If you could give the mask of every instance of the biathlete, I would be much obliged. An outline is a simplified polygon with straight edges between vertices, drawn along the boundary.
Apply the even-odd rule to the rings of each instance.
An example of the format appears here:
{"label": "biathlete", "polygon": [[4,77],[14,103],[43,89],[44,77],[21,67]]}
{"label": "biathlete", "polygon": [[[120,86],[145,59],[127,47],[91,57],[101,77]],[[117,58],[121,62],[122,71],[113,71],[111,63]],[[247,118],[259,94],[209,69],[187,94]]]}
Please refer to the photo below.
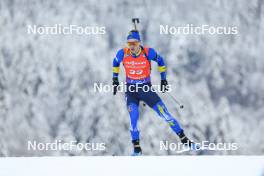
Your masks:
{"label": "biathlete", "polygon": [[[118,77],[120,64],[122,63],[124,67],[126,75],[126,81],[127,89],[125,93],[126,99],[127,108],[129,113],[130,119],[130,130],[132,142],[134,149],[132,155],[136,156],[142,154],[142,150],[140,146],[140,133],[137,126],[138,121],[139,117],[139,102],[142,101],[146,103],[150,107],[163,119],[168,123],[171,128],[179,137],[182,143],[191,147],[192,143],[185,135],[183,130],[176,119],[171,115],[163,102],[156,92],[151,89],[151,81],[150,76],[151,70],[151,66],[150,62],[153,61],[157,62],[161,78],[161,91],[163,92],[167,91],[168,87],[168,83],[166,79],[166,66],[162,57],[152,48],[143,47],[140,42],[140,36],[138,30],[133,30],[128,33],[127,39],[127,47],[121,49],[117,52],[116,56],[113,61],[113,85],[114,89],[113,94],[116,95],[118,89],[117,88],[119,85]],[[145,89],[147,85],[150,89]],[[143,90],[143,85],[145,87]]]}

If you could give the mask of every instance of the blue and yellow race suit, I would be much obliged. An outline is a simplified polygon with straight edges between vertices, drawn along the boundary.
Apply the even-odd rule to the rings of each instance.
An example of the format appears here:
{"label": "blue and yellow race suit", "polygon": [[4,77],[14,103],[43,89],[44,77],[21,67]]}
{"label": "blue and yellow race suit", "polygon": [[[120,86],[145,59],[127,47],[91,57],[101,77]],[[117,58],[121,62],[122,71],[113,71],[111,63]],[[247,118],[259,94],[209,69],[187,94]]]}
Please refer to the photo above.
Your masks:
{"label": "blue and yellow race suit", "polygon": [[[139,131],[137,127],[137,123],[139,118],[139,102],[143,101],[156,112],[161,118],[165,120],[177,135],[183,131],[176,119],[169,113],[166,107],[156,92],[151,89],[151,84],[150,74],[151,66],[150,61],[154,61],[158,63],[158,68],[162,80],[166,80],[166,66],[162,57],[152,48],[140,47],[140,50],[136,55],[131,53],[128,48],[124,48],[119,50],[116,55],[113,61],[113,78],[118,78],[120,64],[123,63],[124,69],[125,67],[126,77],[127,90],[125,94],[127,106],[130,117],[130,129],[132,141],[135,140],[140,140]],[[150,89],[143,89],[144,85],[150,88]],[[139,89],[136,89],[134,85],[138,85]]]}

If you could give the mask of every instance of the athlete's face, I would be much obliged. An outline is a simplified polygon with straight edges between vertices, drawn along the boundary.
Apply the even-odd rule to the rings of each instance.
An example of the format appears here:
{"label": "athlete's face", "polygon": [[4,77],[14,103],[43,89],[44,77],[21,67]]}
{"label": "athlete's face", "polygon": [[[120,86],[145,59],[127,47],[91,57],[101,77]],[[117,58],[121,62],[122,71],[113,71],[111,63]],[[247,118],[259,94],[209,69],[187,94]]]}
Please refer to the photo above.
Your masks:
{"label": "athlete's face", "polygon": [[136,41],[132,42],[127,42],[127,44],[129,48],[132,53],[135,53],[139,50],[140,42]]}

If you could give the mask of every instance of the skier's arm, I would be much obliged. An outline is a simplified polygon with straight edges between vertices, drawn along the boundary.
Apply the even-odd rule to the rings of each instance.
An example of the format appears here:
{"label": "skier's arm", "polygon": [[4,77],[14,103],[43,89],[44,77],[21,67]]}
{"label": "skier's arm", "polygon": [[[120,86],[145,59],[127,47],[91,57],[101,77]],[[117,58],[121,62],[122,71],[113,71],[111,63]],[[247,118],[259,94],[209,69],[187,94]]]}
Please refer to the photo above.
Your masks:
{"label": "skier's arm", "polygon": [[162,80],[166,80],[166,66],[163,58],[159,55],[157,53],[153,48],[149,48],[148,55],[149,59],[154,61],[157,62],[158,66],[158,69],[160,73],[161,79]]}
{"label": "skier's arm", "polygon": [[121,50],[118,51],[115,58],[114,57],[113,64],[113,79],[116,78],[114,79],[118,78],[119,72],[119,68],[120,64],[122,61],[124,56],[124,52],[122,48]]}
{"label": "skier's arm", "polygon": [[124,53],[123,49],[121,50],[119,50],[117,54],[116,55],[116,56],[113,61],[113,88],[114,88],[113,90],[113,94],[116,95],[119,84],[118,78],[119,70],[120,63],[121,63],[123,59]]}

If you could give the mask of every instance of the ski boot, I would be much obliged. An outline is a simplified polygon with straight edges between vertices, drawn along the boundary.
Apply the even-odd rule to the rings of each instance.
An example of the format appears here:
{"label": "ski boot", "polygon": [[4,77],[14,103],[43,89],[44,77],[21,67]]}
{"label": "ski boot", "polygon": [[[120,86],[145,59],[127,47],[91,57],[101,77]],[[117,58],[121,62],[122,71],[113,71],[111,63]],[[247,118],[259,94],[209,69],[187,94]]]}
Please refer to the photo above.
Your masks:
{"label": "ski boot", "polygon": [[184,133],[183,131],[178,134],[178,135],[183,145],[187,147],[191,150],[198,150],[200,147],[189,139]]}
{"label": "ski boot", "polygon": [[133,145],[134,149],[133,154],[132,152],[131,156],[141,156],[142,155],[142,151],[139,143],[139,140],[132,140]]}

